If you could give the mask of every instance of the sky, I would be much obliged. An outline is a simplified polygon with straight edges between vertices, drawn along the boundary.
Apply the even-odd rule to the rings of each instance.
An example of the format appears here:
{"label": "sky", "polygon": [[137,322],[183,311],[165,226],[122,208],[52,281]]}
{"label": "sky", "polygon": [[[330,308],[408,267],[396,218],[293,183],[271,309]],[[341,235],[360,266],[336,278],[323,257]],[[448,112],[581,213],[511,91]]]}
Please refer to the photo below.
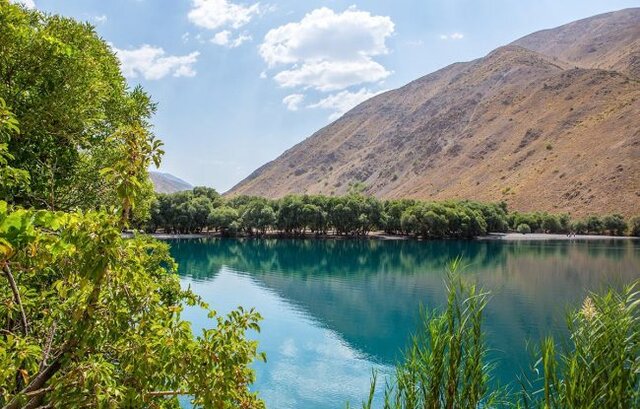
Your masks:
{"label": "sky", "polygon": [[640,6],[640,0],[392,0],[360,1],[323,0],[23,0],[26,6],[90,22],[119,56],[123,72],[131,86],[141,84],[158,104],[158,111],[153,119],[154,133],[165,142],[165,154],[161,169],[196,185],[211,186],[223,193],[256,169],[340,116],[344,112],[377,93],[398,87],[454,62],[472,60],[529,33],[605,12]]}

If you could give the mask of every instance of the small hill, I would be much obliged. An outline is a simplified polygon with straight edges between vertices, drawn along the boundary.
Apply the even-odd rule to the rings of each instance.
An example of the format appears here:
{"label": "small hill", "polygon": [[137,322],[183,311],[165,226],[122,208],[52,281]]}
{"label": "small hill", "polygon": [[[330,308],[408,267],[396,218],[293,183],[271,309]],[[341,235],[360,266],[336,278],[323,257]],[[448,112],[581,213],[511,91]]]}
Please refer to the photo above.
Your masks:
{"label": "small hill", "polygon": [[367,193],[384,198],[408,197],[437,200],[463,198],[491,201],[505,200],[512,209],[566,212],[579,216],[591,213],[620,212],[627,215],[637,213],[640,206],[640,79],[637,75],[640,49],[640,8],[604,14],[533,34],[500,48],[475,61],[453,64],[392,91],[371,98],[253,173],[230,191],[231,195],[246,194],[276,197],[291,193],[344,194],[352,183],[364,183]]}
{"label": "small hill", "polygon": [[189,190],[193,188],[193,186],[181,179],[168,173],[164,173],[155,171],[149,171],[150,178],[154,186],[155,193],[172,193]]}

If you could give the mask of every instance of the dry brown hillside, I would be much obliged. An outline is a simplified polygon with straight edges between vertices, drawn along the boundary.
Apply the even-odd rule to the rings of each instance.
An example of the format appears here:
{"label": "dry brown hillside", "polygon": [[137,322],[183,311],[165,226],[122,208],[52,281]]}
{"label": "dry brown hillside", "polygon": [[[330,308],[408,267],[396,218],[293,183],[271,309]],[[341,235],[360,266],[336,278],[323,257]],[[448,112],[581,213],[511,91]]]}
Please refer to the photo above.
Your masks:
{"label": "dry brown hillside", "polygon": [[638,58],[640,51],[640,9],[630,9],[598,16],[530,35],[474,61],[454,64],[392,91],[377,96],[361,104],[268,164],[264,165],[230,191],[231,195],[246,194],[276,197],[291,193],[343,194],[353,182],[364,182],[367,193],[386,198],[409,197],[428,199],[466,198],[491,201],[504,200],[514,209],[560,211],[580,215],[591,213],[620,212],[626,215],[640,213],[640,82]]}

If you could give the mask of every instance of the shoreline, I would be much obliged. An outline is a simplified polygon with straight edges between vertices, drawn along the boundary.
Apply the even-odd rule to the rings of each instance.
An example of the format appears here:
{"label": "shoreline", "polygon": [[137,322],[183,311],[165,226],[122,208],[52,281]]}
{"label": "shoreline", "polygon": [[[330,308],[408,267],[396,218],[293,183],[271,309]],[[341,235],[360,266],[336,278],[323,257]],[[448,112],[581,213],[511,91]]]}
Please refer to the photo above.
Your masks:
{"label": "shoreline", "polygon": [[564,234],[534,233],[523,234],[521,233],[490,233],[485,236],[479,236],[474,240],[485,240],[508,241],[583,241],[606,240],[639,240],[639,237],[629,236],[592,235],[582,235],[568,236]]}
{"label": "shoreline", "polygon": [[[287,236],[276,233],[269,233],[263,236],[252,236],[244,235],[227,237],[217,233],[201,233],[179,234],[151,233],[148,235],[159,240],[188,239],[225,238],[273,239],[292,239],[333,240],[413,240],[418,241],[441,240],[454,240],[445,238],[441,239],[425,239],[408,236],[391,235],[383,232],[372,232],[365,236],[350,236],[330,234],[317,236],[312,234],[301,236]],[[530,233],[526,234],[516,233],[490,233],[484,236],[479,236],[470,240],[483,241],[586,241],[609,240],[640,240],[640,237],[629,236],[585,235],[568,236],[564,234]]]}

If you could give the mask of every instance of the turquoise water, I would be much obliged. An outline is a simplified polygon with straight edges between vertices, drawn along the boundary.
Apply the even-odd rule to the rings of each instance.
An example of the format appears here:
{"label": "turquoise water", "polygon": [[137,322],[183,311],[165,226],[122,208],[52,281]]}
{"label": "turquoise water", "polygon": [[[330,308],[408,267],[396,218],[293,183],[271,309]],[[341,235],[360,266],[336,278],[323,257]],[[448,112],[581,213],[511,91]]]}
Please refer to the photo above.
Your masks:
{"label": "turquoise water", "polygon": [[[358,405],[367,395],[372,368],[389,373],[418,323],[419,307],[440,308],[445,303],[444,268],[448,260],[462,254],[468,266],[464,274],[491,292],[485,325],[492,351],[490,359],[497,365],[494,371],[496,383],[508,384],[530,364],[527,341],[537,342],[545,335],[565,336],[564,319],[569,306],[579,304],[589,290],[597,290],[609,285],[620,286],[640,277],[640,241],[555,241],[521,242],[476,241],[291,240],[209,239],[171,241],[172,253],[178,262],[183,286],[189,286],[221,313],[238,306],[255,307],[264,317],[261,333],[250,335],[260,341],[260,350],[267,353],[268,363],[256,363],[257,382],[254,386],[270,408],[320,409],[344,407],[346,400]],[[197,332],[207,321],[205,315],[193,309],[185,312]]]}

